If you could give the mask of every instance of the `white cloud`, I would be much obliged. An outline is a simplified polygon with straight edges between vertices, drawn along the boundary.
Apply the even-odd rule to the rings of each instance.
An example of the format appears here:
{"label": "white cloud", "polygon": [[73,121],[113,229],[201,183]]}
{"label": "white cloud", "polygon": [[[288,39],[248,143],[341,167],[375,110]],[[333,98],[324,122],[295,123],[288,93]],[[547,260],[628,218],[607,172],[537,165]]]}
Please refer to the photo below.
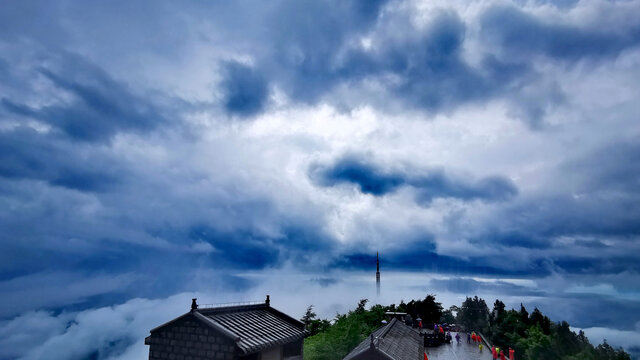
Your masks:
{"label": "white cloud", "polygon": [[572,327],[572,330],[576,331],[583,330],[592,344],[598,344],[602,343],[606,340],[609,345],[616,347],[620,347],[627,349],[640,346],[640,331],[628,331],[609,328],[599,327],[583,328],[583,329]]}

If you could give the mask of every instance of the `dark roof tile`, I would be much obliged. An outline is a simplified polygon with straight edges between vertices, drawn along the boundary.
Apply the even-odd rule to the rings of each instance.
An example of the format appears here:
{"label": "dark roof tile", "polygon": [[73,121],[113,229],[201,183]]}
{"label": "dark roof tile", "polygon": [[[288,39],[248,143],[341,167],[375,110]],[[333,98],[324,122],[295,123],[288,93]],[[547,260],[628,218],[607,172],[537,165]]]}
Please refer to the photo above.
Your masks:
{"label": "dark roof tile", "polygon": [[235,342],[240,351],[245,354],[253,353],[264,349],[302,339],[308,335],[303,323],[265,304],[247,305],[196,309],[152,330],[153,332],[170,324],[183,317],[191,315],[196,319],[221,333]]}
{"label": "dark roof tile", "polygon": [[[422,337],[415,330],[394,318],[386,325],[378,329],[373,332],[374,344],[377,351],[395,360],[417,360],[422,359],[424,349]],[[347,355],[343,360],[350,360],[367,351],[371,346],[371,339],[368,337]]]}

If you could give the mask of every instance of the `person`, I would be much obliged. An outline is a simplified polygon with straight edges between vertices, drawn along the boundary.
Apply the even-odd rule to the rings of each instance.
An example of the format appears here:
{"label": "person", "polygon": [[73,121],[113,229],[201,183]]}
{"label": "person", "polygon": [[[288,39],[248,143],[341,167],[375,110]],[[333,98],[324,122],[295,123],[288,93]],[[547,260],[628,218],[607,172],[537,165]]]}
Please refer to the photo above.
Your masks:
{"label": "person", "polygon": [[482,352],[483,350],[483,345],[481,342],[479,345],[479,352]]}
{"label": "person", "polygon": [[509,351],[509,358],[510,360],[514,360],[514,356],[515,350],[513,350],[510,346]]}
{"label": "person", "polygon": [[498,356],[495,346],[493,347],[492,348],[492,356],[493,360],[496,360]]}
{"label": "person", "polygon": [[434,324],[434,331],[438,331],[438,325],[436,324]]}
{"label": "person", "polygon": [[460,337],[459,333],[456,333],[456,336],[455,337],[458,345],[460,342]]}
{"label": "person", "polygon": [[504,350],[501,350],[500,353],[500,360],[506,360],[505,353],[504,355]]}
{"label": "person", "polygon": [[471,342],[471,334],[469,333],[467,333],[467,343],[470,344]]}

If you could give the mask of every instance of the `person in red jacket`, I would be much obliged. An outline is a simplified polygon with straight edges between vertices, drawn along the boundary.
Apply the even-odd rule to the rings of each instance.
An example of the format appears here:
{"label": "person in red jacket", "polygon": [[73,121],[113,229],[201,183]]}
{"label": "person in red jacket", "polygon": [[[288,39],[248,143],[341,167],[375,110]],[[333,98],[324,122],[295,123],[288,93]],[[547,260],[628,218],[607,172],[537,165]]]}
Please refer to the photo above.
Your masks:
{"label": "person in red jacket", "polygon": [[514,350],[511,348],[509,348],[509,358],[510,360],[514,360],[514,356],[515,350]]}
{"label": "person in red jacket", "polygon": [[506,360],[506,357],[504,353],[504,350],[501,350],[500,353],[500,360]]}
{"label": "person in red jacket", "polygon": [[496,360],[498,356],[497,352],[495,348],[495,346],[493,346],[492,349],[492,358],[495,360]]}

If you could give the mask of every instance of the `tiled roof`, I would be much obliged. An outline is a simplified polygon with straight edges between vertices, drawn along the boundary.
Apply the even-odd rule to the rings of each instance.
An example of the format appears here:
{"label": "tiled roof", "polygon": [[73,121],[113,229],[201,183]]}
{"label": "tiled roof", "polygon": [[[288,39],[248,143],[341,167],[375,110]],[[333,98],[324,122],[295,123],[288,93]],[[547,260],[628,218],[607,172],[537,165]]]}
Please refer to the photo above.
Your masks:
{"label": "tiled roof", "polygon": [[[418,360],[422,359],[424,349],[422,337],[415,330],[394,318],[386,325],[378,329],[373,332],[373,340],[375,351],[385,355],[391,359],[398,360]],[[347,355],[344,360],[354,359],[359,355],[371,349],[371,338],[368,337]]]}
{"label": "tiled roof", "polygon": [[[343,360],[349,360],[362,353],[370,349],[370,345],[371,339],[370,337],[366,337],[368,338],[363,341],[346,356]],[[376,330],[372,333],[374,339],[377,339],[381,333],[385,330],[386,326],[382,326]]]}
{"label": "tiled roof", "polygon": [[304,338],[307,334],[302,323],[272,308],[265,305],[253,305],[236,308],[225,308],[196,310],[201,314],[212,321],[216,324],[222,326],[230,332],[237,335],[236,344],[245,354],[254,352],[274,346],[287,343]]}
{"label": "tiled roof", "polygon": [[[271,307],[266,302],[262,304],[219,307],[195,309],[151,330],[152,333],[168,326],[186,317],[191,317],[209,327],[233,341],[243,354],[254,353],[278,345],[284,344],[303,339],[308,333],[304,328],[303,323]],[[150,343],[146,339],[144,343]]]}

